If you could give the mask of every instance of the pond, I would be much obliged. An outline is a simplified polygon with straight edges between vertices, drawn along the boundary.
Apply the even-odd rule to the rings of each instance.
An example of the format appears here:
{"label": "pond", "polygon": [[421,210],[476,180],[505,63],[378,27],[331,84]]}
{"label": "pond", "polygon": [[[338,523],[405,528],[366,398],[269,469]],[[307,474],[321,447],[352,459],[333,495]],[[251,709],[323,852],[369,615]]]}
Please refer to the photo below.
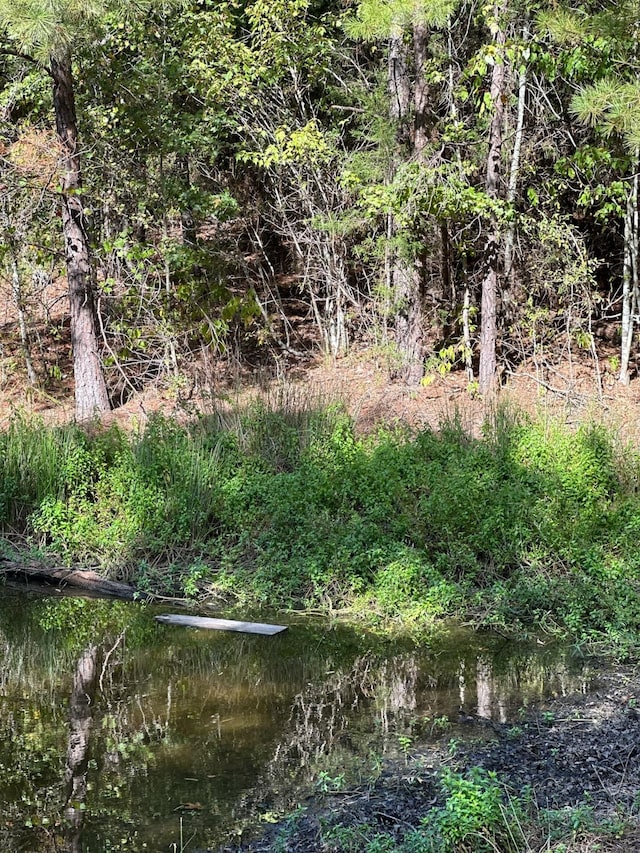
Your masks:
{"label": "pond", "polygon": [[271,637],[209,631],[159,624],[153,616],[168,609],[106,600],[67,597],[35,588],[5,586],[0,589],[0,850],[37,852],[60,850],[83,852],[211,850],[287,813],[311,791],[375,779],[385,757],[401,756],[414,739],[439,741],[463,737],[469,718],[517,722],[519,708],[544,697],[591,690],[595,676],[588,662],[555,645],[517,645],[497,637],[452,630],[413,642],[387,640],[356,626],[319,619],[250,614],[246,617],[289,624],[287,632]]}

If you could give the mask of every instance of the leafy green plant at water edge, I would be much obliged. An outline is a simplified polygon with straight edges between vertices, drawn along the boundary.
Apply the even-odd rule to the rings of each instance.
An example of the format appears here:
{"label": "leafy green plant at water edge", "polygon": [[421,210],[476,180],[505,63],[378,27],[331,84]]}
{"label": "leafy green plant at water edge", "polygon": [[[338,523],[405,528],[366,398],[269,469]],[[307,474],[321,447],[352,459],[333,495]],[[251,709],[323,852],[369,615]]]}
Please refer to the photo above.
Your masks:
{"label": "leafy green plant at water edge", "polygon": [[440,778],[445,803],[431,809],[423,816],[416,815],[416,825],[412,826],[405,821],[398,821],[397,825],[382,831],[374,819],[351,824],[347,812],[338,817],[328,816],[320,819],[322,848],[333,853],[470,853],[523,853],[543,850],[566,851],[576,849],[575,843],[582,840],[594,851],[602,841],[624,837],[625,823],[621,817],[611,820],[598,818],[588,802],[580,803],[573,808],[554,810],[539,809],[528,791],[517,796],[510,793],[495,775],[479,767],[472,767],[466,775],[445,769]]}
{"label": "leafy green plant at water edge", "polygon": [[323,828],[323,841],[326,848],[336,852],[363,851],[367,853],[385,853],[390,850],[399,853],[512,853],[530,849],[524,827],[530,828],[524,801],[516,797],[507,797],[496,775],[475,766],[466,776],[446,769],[441,775],[440,782],[444,797],[444,804],[431,810],[418,821],[416,826],[399,825],[389,832],[382,832],[374,826],[364,823],[353,826],[330,823]]}
{"label": "leafy green plant at water edge", "polygon": [[446,795],[445,805],[423,820],[425,827],[434,831],[439,838],[442,851],[453,851],[473,853],[511,849],[510,840],[514,833],[503,805],[503,791],[495,773],[488,773],[479,768],[473,768],[467,777],[446,769],[441,778],[441,784]]}
{"label": "leafy green plant at water edge", "polygon": [[45,429],[43,423],[18,416],[0,436],[0,525],[24,525],[30,513],[46,497],[58,497],[71,490],[78,476],[78,470],[74,471],[73,459],[79,461],[86,449],[85,435],[75,427],[51,428]]}
{"label": "leafy green plant at water edge", "polygon": [[187,427],[156,416],[139,435],[128,436],[116,429],[92,433],[75,428],[49,429],[19,419],[0,435],[0,525],[31,537],[32,544],[69,563],[91,562],[131,579],[143,589],[196,596],[209,593],[278,606],[299,602],[330,608],[351,606],[370,616],[426,624],[448,616],[462,616],[523,633],[533,625],[591,641],[607,636],[621,650],[632,648],[640,631],[640,563],[636,546],[640,530],[639,463],[635,455],[601,427],[584,427],[574,433],[564,427],[500,411],[488,422],[482,437],[471,437],[455,419],[414,436],[405,429],[382,429],[368,437],[356,436],[352,423],[339,408],[320,409],[283,397],[281,412],[273,400],[233,414],[204,417]]}

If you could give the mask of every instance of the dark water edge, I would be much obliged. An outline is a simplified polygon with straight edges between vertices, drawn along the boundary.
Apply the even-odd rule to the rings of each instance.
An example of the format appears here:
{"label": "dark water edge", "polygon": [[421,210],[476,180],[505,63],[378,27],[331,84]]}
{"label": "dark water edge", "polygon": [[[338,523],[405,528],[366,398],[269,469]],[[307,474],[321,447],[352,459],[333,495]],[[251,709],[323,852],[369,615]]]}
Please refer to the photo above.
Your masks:
{"label": "dark water edge", "polygon": [[[468,736],[445,743],[413,742],[403,759],[387,759],[377,779],[336,792],[315,792],[285,818],[254,837],[225,845],[217,853],[308,853],[314,851],[385,853],[432,853],[436,851],[554,851],[558,853],[636,853],[640,848],[640,671],[634,666],[618,666],[601,671],[595,691],[551,698],[519,710],[517,723],[491,723],[492,737],[478,737],[479,719],[471,721]],[[489,790],[497,794],[499,806],[494,811],[486,797]]]}
{"label": "dark water edge", "polygon": [[559,645],[510,643],[499,637],[452,628],[415,641],[383,638],[359,626],[297,616],[247,613],[247,618],[290,624],[289,631],[271,638],[161,626],[152,619],[163,608],[61,595],[55,592],[4,586],[0,591],[0,850],[41,852],[59,849],[97,853],[116,851],[176,850],[214,849],[276,820],[310,792],[375,779],[383,761],[401,758],[419,741],[427,750],[467,736],[470,722],[480,720],[488,738],[495,728],[520,720],[524,709],[542,699],[592,692],[600,678],[592,662]]}

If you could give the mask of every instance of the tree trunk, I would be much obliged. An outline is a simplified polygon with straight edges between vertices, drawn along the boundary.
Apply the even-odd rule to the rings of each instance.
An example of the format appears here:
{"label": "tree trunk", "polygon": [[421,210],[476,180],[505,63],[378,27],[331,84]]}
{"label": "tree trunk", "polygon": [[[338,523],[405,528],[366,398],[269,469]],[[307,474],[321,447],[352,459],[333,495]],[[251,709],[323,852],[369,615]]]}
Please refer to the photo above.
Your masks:
{"label": "tree trunk", "polygon": [[57,133],[63,148],[61,189],[62,223],[69,294],[72,351],[75,385],[75,411],[77,420],[83,420],[109,410],[110,406],[99,353],[96,330],[93,281],[89,244],[81,196],[81,176],[71,60],[68,53],[60,58],[52,57],[50,70],[53,81],[53,99]]}
{"label": "tree trunk", "polygon": [[35,388],[37,385],[37,377],[34,369],[28,332],[27,327],[27,317],[23,292],[22,279],[19,267],[16,247],[12,240],[10,242],[12,285],[13,296],[18,316],[18,323],[20,334],[21,347],[29,384]]}
{"label": "tree trunk", "polygon": [[[520,158],[524,133],[524,123],[527,88],[527,68],[526,59],[523,59],[518,75],[518,102],[516,126],[509,175],[509,181],[507,193],[507,203],[511,205],[515,204],[520,168]],[[514,280],[513,256],[515,237],[515,221],[511,221],[505,238],[504,259],[504,271],[505,287]],[[527,45],[529,41],[529,27],[528,22],[523,29],[523,44]]]}
{"label": "tree trunk", "polygon": [[420,281],[419,271],[413,263],[396,256],[393,274],[393,289],[396,314],[395,322],[396,328],[396,340],[401,360],[401,367],[394,373],[411,385],[419,385],[424,373],[424,360],[423,329],[424,321],[421,302]]}
{"label": "tree trunk", "polygon": [[127,600],[133,600],[135,596],[135,590],[129,585],[105,578],[91,570],[61,568],[37,562],[27,562],[0,556],[0,582],[7,576],[14,576],[24,580],[35,579],[48,583],[55,582],[60,589],[70,588],[89,595],[106,596]]}
{"label": "tree trunk", "polygon": [[[189,246],[196,246],[198,241],[196,220],[192,209],[188,204],[182,202],[180,213],[182,237],[183,244]],[[176,162],[175,169],[186,197],[191,186],[188,154],[181,154],[176,156]]]}
{"label": "tree trunk", "polygon": [[623,384],[630,384],[629,363],[634,329],[639,303],[638,258],[639,244],[639,216],[638,205],[639,183],[638,172],[636,168],[627,199],[627,205],[624,226],[623,302],[622,307],[621,348],[620,370],[619,381]]}
{"label": "tree trunk", "polygon": [[[484,394],[490,393],[495,387],[496,382],[497,311],[499,246],[498,225],[494,214],[490,217],[485,250],[485,275],[482,283],[479,382],[479,391]],[[489,199],[497,199],[499,195],[499,184],[500,162],[503,136],[505,72],[504,65],[504,56],[505,34],[500,23],[502,8],[496,8],[496,21],[497,27],[494,42],[497,48],[494,58],[490,92],[493,111],[490,126],[485,190]]]}
{"label": "tree trunk", "polygon": [[[410,141],[413,158],[420,159],[427,140],[426,108],[427,104],[427,87],[423,71],[427,53],[428,27],[416,23],[413,34],[413,45],[414,83],[412,88],[408,66],[408,51],[401,35],[391,37],[389,51],[388,85],[390,96],[390,117],[399,122],[398,143]],[[424,321],[422,299],[422,277],[420,268],[415,260],[405,256],[394,246],[390,274],[395,312],[395,334],[400,366],[392,373],[410,384],[419,384],[424,372]],[[407,120],[411,100],[413,100],[413,127],[407,130]],[[391,237],[397,237],[396,224],[391,222]]]}
{"label": "tree trunk", "polygon": [[407,116],[410,100],[410,86],[407,65],[407,50],[401,33],[391,36],[389,46],[388,71],[388,85],[390,100],[390,117],[396,121],[401,121]]}
{"label": "tree trunk", "polygon": [[24,232],[16,233],[16,216],[12,216],[8,195],[6,191],[0,200],[0,238],[8,250],[11,271],[12,293],[17,313],[21,347],[29,384],[35,387],[37,383],[37,376],[34,368],[28,331],[28,320],[20,263],[20,253],[18,241],[24,242]]}
{"label": "tree trunk", "polygon": [[464,350],[465,370],[468,382],[472,383],[474,378],[472,358],[473,354],[471,334],[470,311],[471,305],[469,286],[467,282],[464,289],[462,319]]}
{"label": "tree trunk", "polygon": [[428,57],[428,49],[429,29],[425,24],[415,23],[413,29],[414,67],[415,82],[414,87],[414,120],[413,153],[415,158],[420,161],[424,159],[424,149],[429,139],[429,127],[431,123],[428,111],[428,83],[425,76],[425,69]]}

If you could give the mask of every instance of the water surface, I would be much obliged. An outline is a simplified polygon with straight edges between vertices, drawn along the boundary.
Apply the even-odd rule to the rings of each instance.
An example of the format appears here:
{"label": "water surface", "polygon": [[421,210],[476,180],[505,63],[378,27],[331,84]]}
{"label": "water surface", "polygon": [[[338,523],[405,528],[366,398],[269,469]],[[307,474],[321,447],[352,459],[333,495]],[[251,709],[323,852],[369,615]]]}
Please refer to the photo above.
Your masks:
{"label": "water surface", "polygon": [[247,618],[291,625],[283,634],[267,637],[197,630],[157,624],[152,617],[161,610],[136,604],[62,596],[33,589],[2,587],[0,591],[0,850],[36,853],[64,849],[77,853],[180,850],[180,837],[186,853],[214,848],[287,812],[310,791],[374,779],[383,758],[411,750],[413,742],[463,737],[472,717],[517,723],[519,709],[536,699],[590,689],[594,677],[588,663],[561,648],[537,644],[518,645],[490,636],[451,631],[414,643],[384,640],[361,628],[312,619],[246,613]]}

